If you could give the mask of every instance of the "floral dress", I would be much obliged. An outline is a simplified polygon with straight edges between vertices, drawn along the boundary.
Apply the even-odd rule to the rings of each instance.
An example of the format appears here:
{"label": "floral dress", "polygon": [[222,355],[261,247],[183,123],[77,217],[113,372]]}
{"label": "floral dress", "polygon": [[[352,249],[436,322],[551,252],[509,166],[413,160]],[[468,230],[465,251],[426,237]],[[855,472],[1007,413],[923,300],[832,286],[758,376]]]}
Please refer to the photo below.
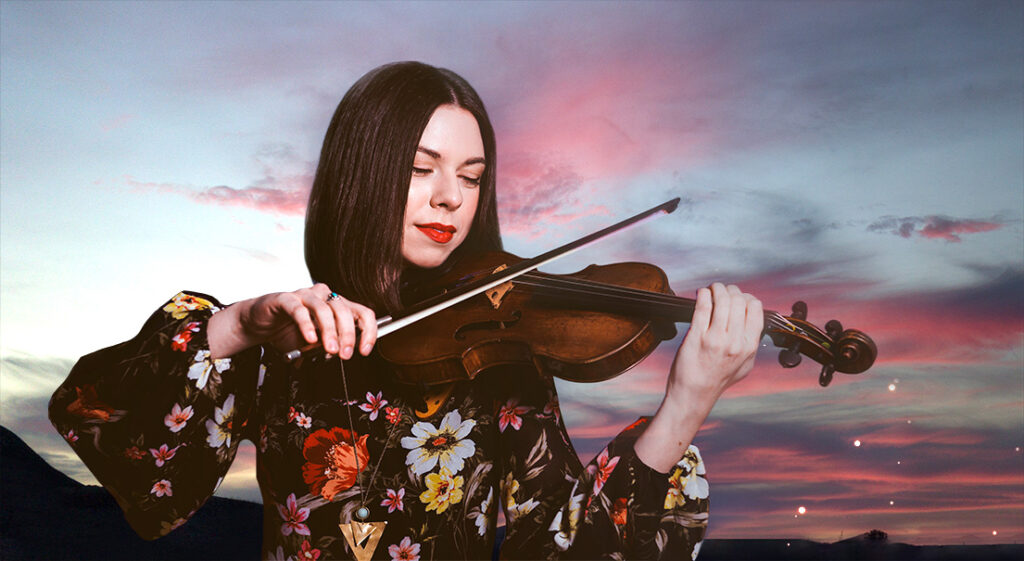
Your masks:
{"label": "floral dress", "polygon": [[397,382],[376,353],[344,362],[344,380],[339,360],[311,361],[297,368],[282,362],[273,351],[254,348],[230,358],[211,360],[205,336],[207,321],[221,306],[212,297],[182,292],[153,314],[135,339],[82,357],[49,403],[52,422],[123,509],[128,522],[144,539],[158,538],[185,523],[215,491],[232,462],[241,439],[257,444],[257,477],[263,500],[263,556],[267,559],[354,559],[354,553],[342,532],[361,505],[369,509],[368,521],[387,522],[373,558],[399,560],[490,559],[501,509],[507,530],[499,554],[506,559],[679,559],[695,557],[706,527],[708,487],[699,453],[692,445],[670,474],[656,472],[638,459],[632,449],[645,418],[622,431],[590,464],[582,466],[566,434],[552,380],[531,371],[488,371],[470,381],[456,383],[433,415],[423,415],[424,401],[418,389]]}

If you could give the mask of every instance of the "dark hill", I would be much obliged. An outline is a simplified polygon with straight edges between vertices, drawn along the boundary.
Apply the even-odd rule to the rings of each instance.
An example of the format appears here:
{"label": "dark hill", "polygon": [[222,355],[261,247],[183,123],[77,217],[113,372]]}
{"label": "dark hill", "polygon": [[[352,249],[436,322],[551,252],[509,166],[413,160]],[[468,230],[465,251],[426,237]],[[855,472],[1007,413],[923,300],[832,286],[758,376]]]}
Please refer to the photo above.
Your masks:
{"label": "dark hill", "polygon": [[[213,497],[187,524],[155,542],[142,540],[130,529],[114,499],[101,487],[82,485],[51,467],[12,432],[0,425],[0,561],[32,560],[189,561],[256,560],[260,555],[262,506],[256,503]],[[740,560],[761,561],[786,560],[872,560],[929,561],[933,560],[1016,561],[1024,558],[1024,545],[964,546],[917,546],[888,542],[883,531],[873,531],[836,543],[826,544],[803,540],[706,540],[700,555],[700,561]]]}
{"label": "dark hill", "polygon": [[166,560],[170,561],[258,559],[260,555],[262,506],[255,503],[214,497],[184,526],[159,540],[147,541],[138,537],[124,519],[115,501],[102,487],[82,485],[51,467],[10,430],[0,426],[0,559],[6,561],[29,560]]}

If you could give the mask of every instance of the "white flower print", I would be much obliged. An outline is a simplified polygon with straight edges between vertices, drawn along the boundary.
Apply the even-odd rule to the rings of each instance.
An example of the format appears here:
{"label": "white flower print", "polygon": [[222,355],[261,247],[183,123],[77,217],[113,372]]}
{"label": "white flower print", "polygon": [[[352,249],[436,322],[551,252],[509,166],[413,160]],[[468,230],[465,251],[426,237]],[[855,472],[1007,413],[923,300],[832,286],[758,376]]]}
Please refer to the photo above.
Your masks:
{"label": "white flower print", "polygon": [[[572,543],[575,537],[581,517],[581,510],[583,494],[573,495],[568,506],[557,512],[549,528],[550,531],[556,531],[554,538],[555,543],[560,550],[566,551]],[[568,508],[568,518],[566,526],[562,522],[563,514]]]}
{"label": "white flower print", "polygon": [[221,407],[215,408],[214,419],[207,419],[206,424],[209,435],[207,441],[210,447],[218,448],[223,445],[231,447],[231,441],[233,418],[235,413],[234,406],[235,394],[229,394]]}
{"label": "white flower print", "polygon": [[478,529],[478,534],[483,537],[488,529],[490,512],[493,506],[494,487],[491,487],[486,498],[481,503],[478,509],[471,510],[469,517],[475,519],[475,523]]}
{"label": "white flower print", "polygon": [[230,358],[227,358],[210,360],[210,351],[206,350],[199,350],[194,358],[194,363],[190,368],[187,375],[189,379],[196,380],[196,387],[201,390],[205,387],[213,370],[220,373],[230,368]]}
{"label": "white flower print", "polygon": [[311,426],[312,418],[308,416],[303,413],[299,412],[295,417],[295,421],[296,425],[302,428],[309,429]]}
{"label": "white flower print", "polygon": [[458,409],[446,414],[437,429],[429,422],[417,422],[411,429],[414,436],[401,438],[402,447],[410,450],[406,459],[406,465],[413,466],[414,472],[418,475],[428,472],[438,465],[453,475],[461,471],[464,466],[464,460],[475,453],[476,445],[471,439],[466,438],[477,422],[469,419],[463,421]]}

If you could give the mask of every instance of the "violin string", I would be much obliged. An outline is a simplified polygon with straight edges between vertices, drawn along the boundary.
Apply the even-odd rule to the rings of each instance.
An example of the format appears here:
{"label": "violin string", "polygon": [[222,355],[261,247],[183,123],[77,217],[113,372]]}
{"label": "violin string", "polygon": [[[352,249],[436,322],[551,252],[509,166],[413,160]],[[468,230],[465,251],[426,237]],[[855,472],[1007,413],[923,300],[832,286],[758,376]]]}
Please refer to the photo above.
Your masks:
{"label": "violin string", "polygon": [[[533,273],[527,273],[518,280],[513,282],[532,287],[572,293],[589,296],[608,296],[617,298],[621,301],[636,304],[653,304],[669,305],[683,312],[692,313],[695,306],[695,300],[656,292],[576,279],[569,279],[557,278],[546,275]],[[793,332],[798,332],[802,331],[780,314],[768,309],[765,313],[765,320],[772,327]]]}

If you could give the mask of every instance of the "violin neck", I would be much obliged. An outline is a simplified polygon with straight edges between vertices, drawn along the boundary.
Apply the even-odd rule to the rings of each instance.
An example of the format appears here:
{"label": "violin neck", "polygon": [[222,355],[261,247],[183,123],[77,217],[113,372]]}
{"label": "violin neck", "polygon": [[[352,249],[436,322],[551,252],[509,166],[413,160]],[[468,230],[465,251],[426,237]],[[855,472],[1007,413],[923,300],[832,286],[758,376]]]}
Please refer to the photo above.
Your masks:
{"label": "violin neck", "polygon": [[[692,321],[697,300],[663,293],[625,287],[578,279],[568,279],[537,273],[529,273],[514,282],[529,284],[538,296],[551,298],[553,302],[560,306],[581,308],[641,317],[648,319],[688,323]],[[764,310],[766,326],[774,326],[781,316],[776,311]]]}

